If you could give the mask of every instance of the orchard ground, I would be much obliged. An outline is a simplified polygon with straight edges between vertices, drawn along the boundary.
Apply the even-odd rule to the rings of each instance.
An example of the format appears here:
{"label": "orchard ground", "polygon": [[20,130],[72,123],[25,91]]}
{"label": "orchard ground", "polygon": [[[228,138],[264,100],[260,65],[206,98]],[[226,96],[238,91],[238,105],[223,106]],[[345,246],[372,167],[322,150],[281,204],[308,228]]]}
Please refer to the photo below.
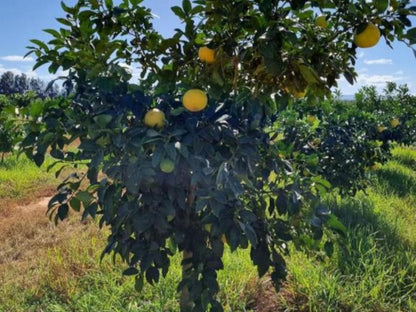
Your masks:
{"label": "orchard ground", "polygon": [[[274,292],[267,277],[259,280],[255,269],[251,264],[248,251],[225,252],[225,269],[220,272],[221,299],[226,311],[234,312],[245,311],[416,311],[416,174],[416,149],[409,147],[396,147],[393,151],[393,159],[376,171],[367,196],[361,193],[353,197],[341,198],[332,194],[326,199],[335,213],[348,227],[347,245],[349,252],[348,258],[337,249],[331,258],[314,259],[299,251],[293,251],[289,258],[289,277],[279,294]],[[57,182],[52,173],[46,173],[45,166],[40,169],[23,157],[18,159],[11,155],[0,167],[0,312],[39,311],[138,311],[142,312],[179,311],[176,286],[179,281],[181,269],[179,256],[173,258],[173,266],[166,278],[154,286],[146,285],[141,293],[134,291],[134,279],[122,276],[123,264],[116,259],[117,266],[113,266],[109,256],[100,263],[100,254],[105,244],[107,230],[100,231],[93,221],[80,223],[80,216],[73,213],[69,219],[56,228],[45,216],[47,200]]]}

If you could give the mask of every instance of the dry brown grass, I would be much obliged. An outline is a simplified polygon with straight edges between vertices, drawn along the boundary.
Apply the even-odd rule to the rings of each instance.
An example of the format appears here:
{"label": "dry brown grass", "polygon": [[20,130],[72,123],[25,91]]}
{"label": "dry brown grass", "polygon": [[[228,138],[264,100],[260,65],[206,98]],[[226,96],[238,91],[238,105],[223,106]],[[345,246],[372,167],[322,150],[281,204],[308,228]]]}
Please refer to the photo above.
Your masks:
{"label": "dry brown grass", "polygon": [[[49,197],[44,197],[38,202],[25,205],[19,205],[15,202],[11,202],[10,207],[7,214],[3,214],[0,220],[0,285],[3,285],[3,291],[15,289],[17,292],[30,290],[34,297],[41,297],[45,289],[52,289],[64,299],[70,297],[77,287],[77,276],[81,276],[97,266],[99,251],[103,246],[104,234],[95,226],[80,222],[80,215],[73,215],[66,221],[56,226],[48,219],[45,213],[47,208]],[[14,296],[17,294],[2,294]]]}

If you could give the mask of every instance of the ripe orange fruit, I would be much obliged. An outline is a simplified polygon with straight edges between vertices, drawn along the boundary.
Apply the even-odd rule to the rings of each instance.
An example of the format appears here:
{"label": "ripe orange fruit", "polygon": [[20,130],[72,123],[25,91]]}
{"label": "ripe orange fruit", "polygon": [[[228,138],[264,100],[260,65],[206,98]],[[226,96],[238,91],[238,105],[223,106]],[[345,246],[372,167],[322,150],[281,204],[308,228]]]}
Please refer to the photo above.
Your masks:
{"label": "ripe orange fruit", "polygon": [[199,47],[198,55],[199,59],[203,62],[208,63],[206,64],[211,64],[215,62],[215,50],[209,48],[205,46],[200,48]]}
{"label": "ripe orange fruit", "polygon": [[208,98],[205,92],[199,89],[189,89],[184,95],[182,101],[184,107],[188,110],[192,112],[198,112],[202,110],[207,106],[208,102]]}
{"label": "ripe orange fruit", "polygon": [[393,128],[397,127],[400,123],[399,119],[395,118],[394,117],[391,121],[391,125]]}
{"label": "ripe orange fruit", "polygon": [[363,48],[367,48],[375,46],[378,42],[380,38],[380,31],[378,27],[372,23],[368,23],[366,27],[362,32],[358,33],[355,34],[354,38],[354,42],[357,47]]}
{"label": "ripe orange fruit", "polygon": [[381,133],[382,132],[386,130],[387,128],[385,126],[381,125],[380,124],[377,128],[377,132]]}
{"label": "ripe orange fruit", "polygon": [[317,120],[316,116],[312,115],[308,115],[306,118],[309,123],[313,123]]}
{"label": "ripe orange fruit", "polygon": [[144,120],[144,124],[149,127],[153,128],[153,127],[157,128],[161,128],[164,126],[165,120],[165,114],[160,110],[156,108],[155,108],[153,109],[152,109],[145,114]]}
{"label": "ripe orange fruit", "polygon": [[326,20],[326,19],[325,15],[322,15],[318,16],[315,20],[315,25],[322,28],[327,28],[328,24]]}
{"label": "ripe orange fruit", "polygon": [[160,163],[160,170],[165,173],[169,173],[173,172],[175,168],[175,164],[172,160],[168,159],[163,159]]}

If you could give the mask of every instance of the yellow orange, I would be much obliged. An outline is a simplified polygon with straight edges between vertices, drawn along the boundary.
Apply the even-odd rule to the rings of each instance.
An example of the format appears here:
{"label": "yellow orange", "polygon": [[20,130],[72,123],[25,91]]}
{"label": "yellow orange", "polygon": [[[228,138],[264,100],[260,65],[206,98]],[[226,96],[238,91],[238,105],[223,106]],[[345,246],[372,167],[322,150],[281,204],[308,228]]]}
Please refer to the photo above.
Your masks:
{"label": "yellow orange", "polygon": [[380,38],[380,31],[378,27],[372,23],[368,23],[366,27],[362,32],[358,33],[355,34],[354,38],[354,42],[357,47],[363,48],[367,48],[375,46],[378,42]]}
{"label": "yellow orange", "polygon": [[393,128],[397,127],[400,123],[399,119],[395,118],[394,117],[391,121],[391,125]]}
{"label": "yellow orange", "polygon": [[165,114],[160,110],[156,108],[149,110],[145,115],[144,120],[144,124],[149,127],[153,128],[153,127],[157,128],[161,128],[164,126],[165,120]]}
{"label": "yellow orange", "polygon": [[315,25],[322,28],[327,28],[328,24],[325,16],[323,15],[318,16],[315,20]]}
{"label": "yellow orange", "polygon": [[199,59],[203,62],[210,64],[214,63],[215,61],[215,50],[209,48],[205,46],[200,48],[199,47],[198,55]]}
{"label": "yellow orange", "polygon": [[317,120],[316,116],[312,115],[308,115],[306,118],[309,123],[313,123]]}
{"label": "yellow orange", "polygon": [[189,111],[194,112],[198,112],[202,110],[207,106],[208,102],[208,98],[205,92],[199,89],[189,89],[184,95],[182,101],[184,107]]}
{"label": "yellow orange", "polygon": [[377,128],[377,132],[381,133],[382,132],[386,130],[387,128],[385,126],[379,125]]}

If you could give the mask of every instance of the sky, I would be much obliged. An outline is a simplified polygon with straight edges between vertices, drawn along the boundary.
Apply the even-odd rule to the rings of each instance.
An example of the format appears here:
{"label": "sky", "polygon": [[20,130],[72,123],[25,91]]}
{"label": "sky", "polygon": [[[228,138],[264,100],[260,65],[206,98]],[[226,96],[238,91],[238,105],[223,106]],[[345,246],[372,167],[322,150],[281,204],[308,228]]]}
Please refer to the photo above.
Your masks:
{"label": "sky", "polygon": [[[38,77],[46,81],[50,80],[54,77],[48,73],[46,65],[33,72],[32,68],[35,61],[33,57],[22,58],[28,51],[26,47],[30,45],[30,39],[36,39],[47,41],[50,37],[41,30],[49,28],[57,28],[59,24],[54,18],[65,17],[58,0],[0,0],[0,73],[10,70],[15,73],[24,73],[32,77]],[[358,74],[357,82],[352,86],[344,79],[339,80],[339,89],[343,95],[353,95],[362,85],[374,85],[381,91],[388,80],[401,84],[407,84],[413,94],[416,94],[416,59],[412,51],[402,43],[393,43],[393,50],[386,45],[382,38],[378,45],[372,48],[359,49],[356,67]],[[180,0],[145,0],[143,4],[149,7],[156,16],[154,22],[155,27],[164,35],[172,34],[174,28],[180,27],[180,23],[170,10],[171,6],[179,4]],[[77,0],[64,0],[69,5],[74,4]]]}

